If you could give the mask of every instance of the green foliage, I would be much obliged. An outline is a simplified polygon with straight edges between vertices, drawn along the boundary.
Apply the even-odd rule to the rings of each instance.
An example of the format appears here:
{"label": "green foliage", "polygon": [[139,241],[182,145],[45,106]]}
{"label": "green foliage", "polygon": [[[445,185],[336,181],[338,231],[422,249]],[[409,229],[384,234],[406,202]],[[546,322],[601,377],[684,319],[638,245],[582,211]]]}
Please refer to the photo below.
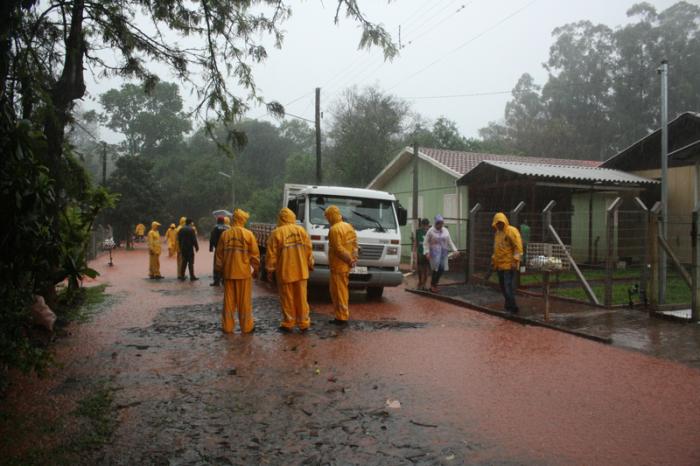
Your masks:
{"label": "green foliage", "polygon": [[130,155],[162,153],[176,146],[182,141],[183,135],[191,129],[191,123],[188,117],[182,112],[183,105],[178,86],[173,83],[158,82],[151,88],[146,88],[132,84],[125,84],[118,90],[113,88],[100,96],[100,101],[105,111],[100,117],[107,127],[126,136],[121,148],[122,152]]}
{"label": "green foliage", "polygon": [[376,88],[369,87],[360,92],[356,89],[348,89],[332,110],[332,122],[329,134],[330,143],[329,156],[332,161],[333,176],[341,185],[364,187],[374,178],[403,145],[403,125],[408,115],[409,108],[407,103]]}
{"label": "green foliage", "polygon": [[536,156],[545,155],[599,160],[604,159],[634,142],[659,126],[659,84],[656,69],[663,58],[669,59],[672,76],[669,82],[669,107],[672,114],[696,109],[700,96],[700,6],[681,1],[659,13],[648,3],[636,4],[627,11],[633,22],[614,30],[604,25],[583,21],[564,25],[553,31],[554,41],[545,67],[550,75],[543,87],[536,85],[529,74],[524,74],[513,90],[513,99],[506,105],[504,123],[491,123],[479,133],[486,142],[509,148],[510,152]]}
{"label": "green foliage", "polygon": [[108,181],[108,190],[119,194],[119,199],[115,206],[104,213],[113,226],[116,241],[125,240],[132,230],[131,226],[140,223],[148,225],[160,215],[163,198],[162,189],[160,184],[153,174],[153,165],[150,161],[138,156],[123,156],[117,160],[115,171]]}

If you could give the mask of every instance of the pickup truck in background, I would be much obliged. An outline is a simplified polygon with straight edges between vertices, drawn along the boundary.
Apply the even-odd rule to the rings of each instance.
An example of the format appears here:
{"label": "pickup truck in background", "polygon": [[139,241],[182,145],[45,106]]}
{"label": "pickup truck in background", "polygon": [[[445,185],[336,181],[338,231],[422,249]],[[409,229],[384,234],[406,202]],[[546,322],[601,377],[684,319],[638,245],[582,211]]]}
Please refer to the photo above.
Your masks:
{"label": "pickup truck in background", "polygon": [[[325,207],[335,204],[340,210],[345,221],[353,225],[357,234],[359,253],[358,261],[350,274],[350,287],[367,289],[368,297],[377,298],[382,296],[384,287],[401,285],[403,276],[399,269],[401,254],[401,236],[399,226],[405,225],[407,220],[407,211],[399,204],[394,195],[385,192],[365,189],[323,186],[313,186],[286,184],[284,190],[283,205],[295,212],[298,224],[302,225],[310,236],[316,266],[309,276],[309,285],[328,285],[330,274],[328,266],[328,239],[329,225],[324,215]],[[259,223],[251,223],[248,228],[255,234],[263,257],[269,235],[276,225]]]}

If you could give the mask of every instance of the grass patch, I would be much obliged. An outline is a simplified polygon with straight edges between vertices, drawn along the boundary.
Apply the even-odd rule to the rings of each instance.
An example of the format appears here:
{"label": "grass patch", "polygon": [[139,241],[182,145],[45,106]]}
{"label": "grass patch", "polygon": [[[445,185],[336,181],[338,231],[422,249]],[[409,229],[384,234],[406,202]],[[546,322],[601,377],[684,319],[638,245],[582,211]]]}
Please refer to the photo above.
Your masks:
{"label": "grass patch", "polygon": [[92,450],[98,448],[109,441],[117,425],[114,408],[114,388],[104,385],[99,387],[91,394],[79,401],[78,407],[73,414],[83,418],[86,423],[80,435],[71,443],[72,449],[79,452],[88,449]]}
{"label": "grass patch", "polygon": [[77,290],[73,291],[66,288],[59,293],[58,300],[58,306],[55,310],[59,320],[59,324],[65,325],[71,322],[86,323],[97,312],[101,304],[105,302],[109,295],[106,292],[107,284],[100,284],[100,285],[89,287],[82,287]]}
{"label": "grass patch", "polygon": [[[669,276],[667,281],[666,304],[685,304],[691,302],[691,293],[690,289],[680,277]],[[554,295],[588,301],[588,297],[580,286],[569,288],[559,288],[551,287],[551,293]],[[632,284],[628,283],[622,284],[613,284],[613,304],[628,304],[629,300],[628,290],[631,288]],[[591,287],[601,303],[604,297],[604,286],[596,284]],[[639,302],[639,296],[634,294],[633,298],[634,302]]]}

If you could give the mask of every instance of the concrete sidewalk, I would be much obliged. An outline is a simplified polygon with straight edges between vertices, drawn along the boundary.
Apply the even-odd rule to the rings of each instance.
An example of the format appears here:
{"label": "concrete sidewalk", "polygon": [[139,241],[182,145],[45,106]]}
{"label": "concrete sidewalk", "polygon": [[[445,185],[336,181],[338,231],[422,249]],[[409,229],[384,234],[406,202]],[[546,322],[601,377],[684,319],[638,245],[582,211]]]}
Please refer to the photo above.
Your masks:
{"label": "concrete sidewalk", "polygon": [[542,298],[518,293],[517,299],[520,311],[516,316],[504,311],[502,296],[497,288],[483,285],[447,284],[441,287],[439,295],[407,288],[408,291],[501,317],[527,325],[533,325],[545,327],[616,346],[636,350],[654,356],[678,362],[696,368],[700,368],[700,325],[650,316],[645,310],[622,308],[607,309],[590,305],[550,298],[550,317],[548,321],[544,321],[544,303]]}

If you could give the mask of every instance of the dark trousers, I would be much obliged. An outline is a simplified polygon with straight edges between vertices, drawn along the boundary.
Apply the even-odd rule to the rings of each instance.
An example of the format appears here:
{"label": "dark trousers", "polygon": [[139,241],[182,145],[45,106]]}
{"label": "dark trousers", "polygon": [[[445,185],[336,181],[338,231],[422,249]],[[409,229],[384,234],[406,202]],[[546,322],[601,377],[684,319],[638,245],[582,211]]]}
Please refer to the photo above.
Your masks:
{"label": "dark trousers", "polygon": [[497,271],[500,287],[505,299],[505,307],[507,311],[516,312],[519,310],[515,300],[515,276],[516,272],[513,270],[500,270]]}
{"label": "dark trousers", "polygon": [[190,279],[191,278],[195,277],[194,270],[194,254],[182,254],[182,260],[180,266],[179,276],[184,278],[186,269],[189,270]]}
{"label": "dark trousers", "polygon": [[[212,267],[212,272],[213,282],[218,285],[220,285],[222,280],[221,275],[217,272],[215,267],[216,263],[216,259],[214,256]],[[215,255],[215,251],[214,249],[214,253]]]}
{"label": "dark trousers", "polygon": [[444,272],[444,269],[442,265],[438,268],[439,269],[432,272],[431,282],[431,286],[433,287],[437,286],[439,281],[441,277]]}

